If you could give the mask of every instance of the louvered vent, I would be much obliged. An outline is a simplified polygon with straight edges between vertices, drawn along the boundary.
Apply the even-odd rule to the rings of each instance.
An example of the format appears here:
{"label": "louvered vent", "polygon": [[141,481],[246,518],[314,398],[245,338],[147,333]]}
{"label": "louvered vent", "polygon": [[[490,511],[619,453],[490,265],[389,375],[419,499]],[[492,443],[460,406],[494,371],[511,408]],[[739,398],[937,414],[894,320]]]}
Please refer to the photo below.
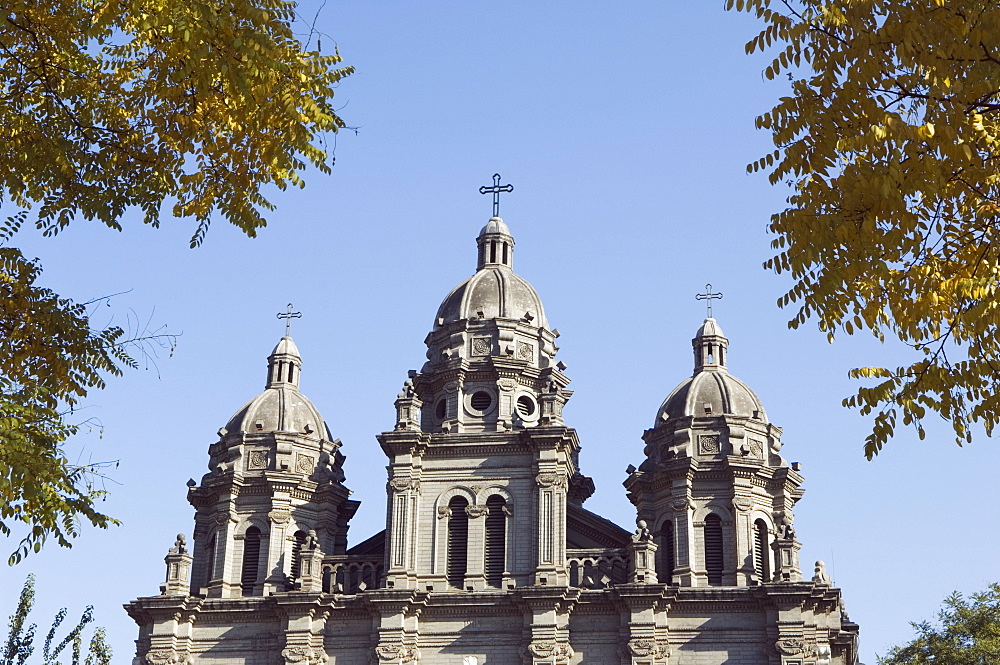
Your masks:
{"label": "louvered vent", "polygon": [[241,576],[242,596],[248,596],[253,595],[254,587],[256,585],[259,566],[259,558],[261,546],[261,534],[258,528],[253,526],[248,528],[245,534]]}
{"label": "louvered vent", "polygon": [[669,520],[664,522],[661,528],[659,549],[660,553],[659,561],[660,565],[657,572],[658,582],[670,585],[675,566],[675,548],[673,527],[673,523]]}
{"label": "louvered vent", "polygon": [[535,413],[535,403],[528,395],[522,395],[517,400],[517,408],[518,412],[523,419],[531,416]]}
{"label": "louvered vent", "polygon": [[482,391],[477,391],[471,396],[470,403],[472,408],[478,411],[484,412],[489,409],[492,403],[492,397],[488,392]]}
{"label": "louvered vent", "polygon": [[449,584],[462,590],[467,569],[468,523],[468,516],[465,510],[469,503],[462,497],[453,497],[449,503],[450,513],[448,528],[448,545],[447,576]]}
{"label": "louvered vent", "polygon": [[724,563],[723,548],[723,538],[721,520],[717,514],[708,514],[705,519],[703,530],[705,559],[705,566],[709,585],[722,585]]}
{"label": "louvered vent", "polygon": [[764,520],[759,519],[754,522],[755,531],[754,562],[755,571],[760,582],[765,582],[770,581],[771,574],[770,570],[771,566],[770,548],[768,546],[768,528]]}
{"label": "louvered vent", "polygon": [[491,495],[487,501],[486,531],[485,554],[485,571],[488,584],[493,587],[500,588],[502,584],[503,575],[505,568],[506,518],[504,510],[505,500],[500,495]]}
{"label": "louvered vent", "polygon": [[204,586],[208,587],[211,582],[214,578],[215,559],[216,551],[216,535],[213,534],[212,538],[210,540],[207,548],[204,580]]}
{"label": "louvered vent", "polygon": [[291,578],[298,579],[301,574],[301,551],[307,536],[304,532],[300,530],[295,533],[294,537],[295,539],[292,546],[291,559]]}

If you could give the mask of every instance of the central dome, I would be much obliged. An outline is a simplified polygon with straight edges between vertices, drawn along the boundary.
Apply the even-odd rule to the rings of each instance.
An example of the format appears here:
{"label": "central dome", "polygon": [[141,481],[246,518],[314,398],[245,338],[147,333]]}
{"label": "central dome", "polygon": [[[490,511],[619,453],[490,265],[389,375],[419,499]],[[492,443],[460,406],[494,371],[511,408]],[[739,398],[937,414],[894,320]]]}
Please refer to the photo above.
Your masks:
{"label": "central dome", "polygon": [[504,318],[530,321],[533,325],[547,329],[548,325],[540,297],[531,285],[512,270],[512,262],[514,241],[506,224],[498,217],[493,217],[485,225],[477,238],[479,249],[477,272],[453,289],[444,300],[438,310],[435,324],[439,326],[465,319],[482,319]]}

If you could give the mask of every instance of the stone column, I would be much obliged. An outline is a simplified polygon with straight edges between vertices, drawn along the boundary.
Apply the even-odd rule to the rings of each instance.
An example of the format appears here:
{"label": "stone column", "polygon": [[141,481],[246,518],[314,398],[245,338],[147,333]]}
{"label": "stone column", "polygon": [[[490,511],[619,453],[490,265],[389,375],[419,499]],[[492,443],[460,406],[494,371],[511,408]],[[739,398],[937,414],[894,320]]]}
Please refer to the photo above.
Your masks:
{"label": "stone column", "polygon": [[535,478],[538,486],[537,502],[538,511],[537,526],[538,541],[537,562],[533,583],[537,585],[563,585],[568,583],[566,572],[565,549],[565,532],[564,534],[567,480],[564,474],[557,472],[542,472]]}
{"label": "stone column", "polygon": [[467,565],[464,585],[466,589],[471,586],[476,591],[486,590],[485,563],[485,542],[486,538],[485,523],[485,516],[488,510],[485,505],[473,504],[466,507],[465,511],[468,518]]}
{"label": "stone column", "polygon": [[622,599],[620,641],[621,665],[664,665],[669,655],[666,615],[666,608],[659,593],[653,593],[653,587],[622,587],[619,591]]}
{"label": "stone column", "polygon": [[[675,515],[674,528],[676,555],[674,578],[682,586],[696,586],[694,572],[696,557],[696,541],[693,531],[693,506],[687,494],[687,487],[682,484],[674,488],[675,492],[668,508],[673,510]],[[671,582],[664,579],[664,583]]]}
{"label": "stone column", "polygon": [[386,589],[373,591],[366,595],[366,599],[371,605],[376,621],[376,630],[377,642],[374,647],[373,660],[380,665],[410,665],[420,660],[420,653],[417,644],[418,631],[417,618],[419,611],[413,608],[413,591]]}
{"label": "stone column", "polygon": [[523,665],[568,665],[575,653],[569,643],[569,615],[573,602],[579,594],[579,589],[572,589],[552,587],[521,587],[518,592],[526,615],[526,629],[521,653]]}
{"label": "stone column", "polygon": [[395,469],[387,487],[390,499],[389,538],[387,578],[394,588],[411,588],[415,583],[415,556],[417,504],[420,482],[409,474],[410,469],[406,469]]}

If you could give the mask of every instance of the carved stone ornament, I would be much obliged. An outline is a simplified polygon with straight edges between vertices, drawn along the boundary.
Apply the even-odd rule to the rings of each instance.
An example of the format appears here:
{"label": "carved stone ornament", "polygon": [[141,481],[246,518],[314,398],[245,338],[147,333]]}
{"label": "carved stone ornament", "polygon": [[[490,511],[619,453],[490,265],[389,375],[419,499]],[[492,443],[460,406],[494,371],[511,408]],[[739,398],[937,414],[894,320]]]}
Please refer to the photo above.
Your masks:
{"label": "carved stone ornament", "polygon": [[560,644],[551,640],[532,641],[526,649],[522,649],[522,655],[526,658],[549,659],[553,658],[570,659],[574,654],[573,648],[566,644]]}
{"label": "carved stone ornament", "polygon": [[286,510],[271,510],[268,515],[270,521],[276,524],[286,524],[291,518],[290,511]]}
{"label": "carved stone ornament", "polygon": [[315,665],[323,663],[329,660],[329,656],[324,652],[303,645],[284,648],[281,653],[282,661],[285,665]]}
{"label": "carved stone ornament", "polygon": [[419,489],[419,481],[418,481],[407,476],[394,476],[389,482],[390,486],[395,490],[401,492],[413,489]]}
{"label": "carved stone ornament", "polygon": [[678,497],[674,498],[671,505],[677,511],[682,511],[688,508],[690,504],[690,500],[685,497]]}
{"label": "carved stone ornament", "polygon": [[420,658],[419,651],[414,647],[397,644],[386,644],[375,647],[375,652],[378,659],[382,661],[390,661],[397,660],[402,663],[415,662]]}
{"label": "carved stone ornament", "polygon": [[488,512],[487,506],[478,504],[474,504],[466,506],[465,511],[469,518],[475,519],[484,516]]}
{"label": "carved stone ornament", "polygon": [[516,357],[520,360],[531,360],[534,354],[534,349],[533,345],[519,341],[517,343],[517,350]]}
{"label": "carved stone ornament", "polygon": [[648,638],[638,638],[630,640],[627,644],[627,648],[633,657],[665,657],[669,655],[669,650],[652,639]]}
{"label": "carved stone ornament", "polygon": [[315,458],[311,456],[301,455],[297,455],[296,462],[296,471],[305,474],[309,474],[315,469]]}
{"label": "carved stone ornament", "polygon": [[751,454],[755,457],[762,457],[763,455],[764,446],[763,442],[757,439],[749,438],[749,445],[751,450]]}
{"label": "carved stone ornament", "polygon": [[451,508],[445,505],[441,505],[437,507],[437,516],[438,520],[447,518],[451,516]]}
{"label": "carved stone ornament", "polygon": [[459,382],[452,381],[445,384],[443,389],[448,393],[456,393],[459,389]]}
{"label": "carved stone ornament", "polygon": [[517,386],[517,382],[513,379],[509,378],[502,378],[498,380],[498,386],[501,390],[506,391],[512,391]]}
{"label": "carved stone ornament", "polygon": [[737,509],[741,511],[748,511],[752,507],[753,503],[748,497],[743,496],[739,496],[734,500],[734,504]]}
{"label": "carved stone ornament", "polygon": [[537,484],[542,488],[559,487],[566,487],[566,478],[560,474],[554,473],[542,473],[537,476],[536,479]]}
{"label": "carved stone ornament", "polygon": [[490,355],[491,347],[490,338],[486,337],[475,337],[472,341],[472,354],[475,356],[485,356]]}
{"label": "carved stone ornament", "polygon": [[267,451],[254,450],[249,453],[247,469],[263,469],[268,466]]}
{"label": "carved stone ornament", "polygon": [[221,526],[226,524],[230,520],[230,516],[225,513],[219,512],[214,515],[214,520],[217,525]]}
{"label": "carved stone ornament", "polygon": [[806,646],[803,639],[786,637],[778,640],[775,644],[775,649],[781,654],[788,656],[793,656],[805,652]]}
{"label": "carved stone ornament", "polygon": [[699,449],[701,454],[718,454],[721,450],[720,439],[718,435],[699,435]]}
{"label": "carved stone ornament", "polygon": [[558,645],[553,641],[539,641],[535,642],[531,642],[528,646],[528,650],[535,658],[545,658],[553,656],[555,653]]}
{"label": "carved stone ornament", "polygon": [[148,665],[190,665],[194,660],[186,653],[180,654],[171,648],[155,648],[146,653],[145,660]]}

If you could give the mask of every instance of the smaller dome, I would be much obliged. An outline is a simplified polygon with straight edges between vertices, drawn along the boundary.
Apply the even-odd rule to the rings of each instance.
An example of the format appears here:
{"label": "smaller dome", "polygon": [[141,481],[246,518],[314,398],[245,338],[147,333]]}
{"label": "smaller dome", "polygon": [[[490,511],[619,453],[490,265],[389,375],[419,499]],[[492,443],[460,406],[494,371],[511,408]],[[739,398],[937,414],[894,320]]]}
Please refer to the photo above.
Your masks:
{"label": "smaller dome", "polygon": [[284,355],[290,355],[300,359],[300,354],[298,349],[292,338],[289,336],[284,336],[277,344],[272,351],[271,356]]}
{"label": "smaller dome", "polygon": [[687,379],[674,389],[659,408],[654,427],[662,423],[664,419],[691,416],[716,416],[728,414],[757,419],[768,423],[766,413],[761,402],[754,392],[743,382],[727,372],[717,371],[702,371]]}
{"label": "smaller dome", "polygon": [[225,428],[229,432],[257,433],[292,432],[303,434],[312,434],[330,439],[330,434],[322,417],[314,405],[298,389],[301,366],[301,358],[294,340],[287,334],[277,344],[268,358],[268,377],[265,390],[241,407],[230,419]]}
{"label": "smaller dome", "polygon": [[711,336],[725,337],[723,331],[714,318],[709,317],[705,319],[696,334],[696,338]]}
{"label": "smaller dome", "polygon": [[501,234],[509,236],[511,235],[509,228],[503,220],[499,217],[492,217],[482,229],[478,237],[482,237],[491,234]]}
{"label": "smaller dome", "polygon": [[233,415],[226,427],[227,432],[240,432],[249,434],[279,432],[293,432],[303,434],[310,434],[329,439],[330,436],[323,418],[311,401],[294,388],[283,387],[281,388],[268,388],[244,405]]}
{"label": "smaller dome", "polygon": [[664,419],[697,416],[717,416],[725,414],[754,418],[766,423],[767,417],[760,400],[746,384],[730,374],[727,367],[728,341],[715,319],[709,316],[704,320],[692,341],[695,363],[694,373],[673,390],[660,407],[653,427],[660,425]]}

